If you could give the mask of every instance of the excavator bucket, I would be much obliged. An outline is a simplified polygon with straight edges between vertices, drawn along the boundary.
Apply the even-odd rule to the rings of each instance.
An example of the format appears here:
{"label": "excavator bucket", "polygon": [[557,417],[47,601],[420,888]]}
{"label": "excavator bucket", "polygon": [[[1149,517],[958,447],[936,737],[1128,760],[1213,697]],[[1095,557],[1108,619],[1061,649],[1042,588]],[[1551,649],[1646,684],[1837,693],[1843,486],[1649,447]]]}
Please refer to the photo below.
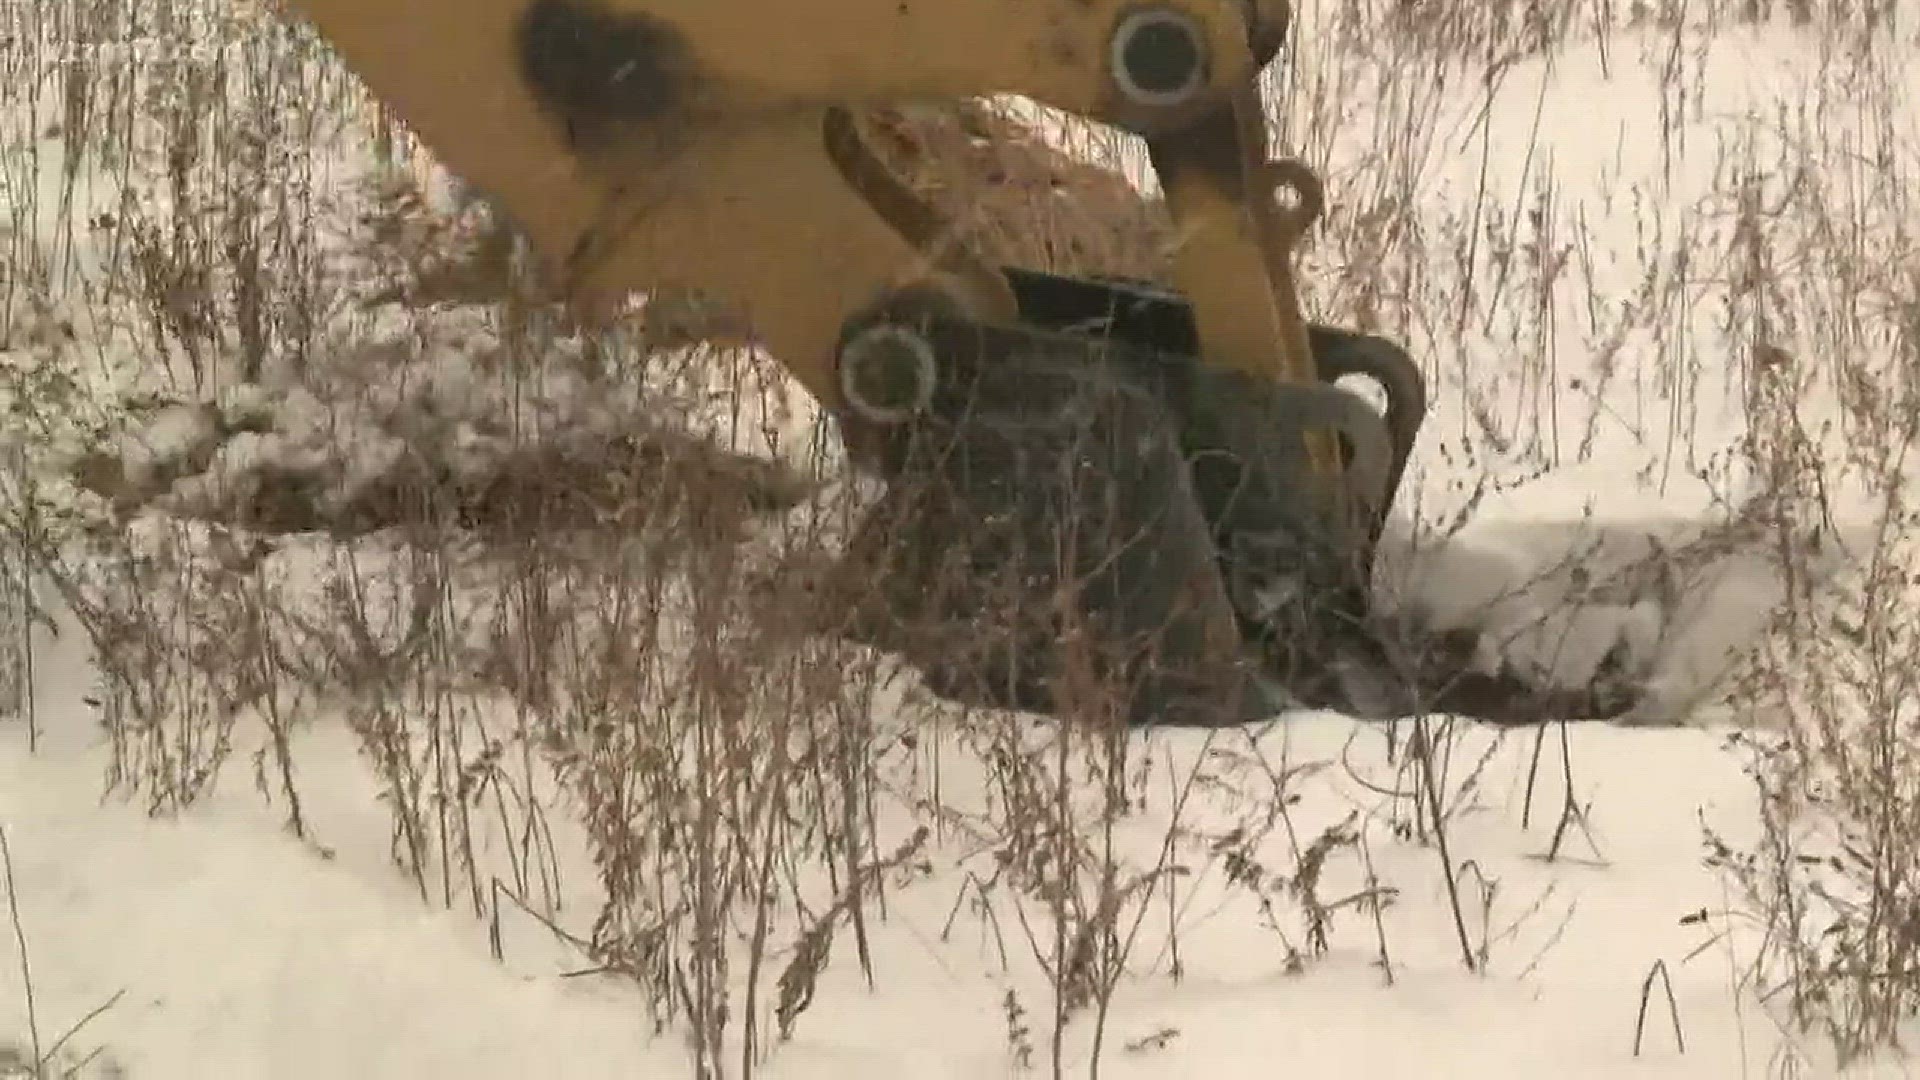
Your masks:
{"label": "excavator bucket", "polygon": [[[1193,309],[1178,295],[1137,283],[1086,280],[1005,267],[1021,306],[1021,326],[991,332],[962,320],[880,314],[848,329],[856,344],[887,333],[927,335],[947,366],[920,419],[866,446],[892,487],[861,527],[848,574],[871,586],[853,636],[907,658],[941,697],[1062,716],[1119,711],[1132,723],[1214,726],[1270,717],[1292,708],[1319,708],[1377,720],[1444,711],[1502,724],[1618,717],[1635,702],[1623,687],[1547,688],[1511,671],[1480,671],[1474,634],[1432,634],[1377,618],[1371,612],[1370,570],[1386,507],[1368,517],[1365,537],[1341,543],[1337,523],[1315,512],[1299,432],[1324,423],[1341,432],[1347,476],[1360,488],[1391,493],[1404,472],[1425,411],[1424,379],[1405,352],[1382,338],[1315,324],[1308,331],[1326,379],[1362,375],[1385,391],[1384,415],[1331,381],[1305,386],[1278,384],[1199,363]],[[1079,676],[1090,668],[1106,677],[1093,696]],[[1076,604],[1064,613],[1056,600],[1077,583]]]}

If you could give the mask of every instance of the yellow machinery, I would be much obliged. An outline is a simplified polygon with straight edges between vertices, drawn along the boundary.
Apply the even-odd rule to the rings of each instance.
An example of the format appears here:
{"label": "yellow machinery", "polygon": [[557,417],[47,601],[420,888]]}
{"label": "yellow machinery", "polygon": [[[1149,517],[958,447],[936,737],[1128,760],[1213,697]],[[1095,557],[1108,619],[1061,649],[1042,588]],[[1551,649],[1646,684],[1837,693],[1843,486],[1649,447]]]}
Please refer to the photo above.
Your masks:
{"label": "yellow machinery", "polygon": [[[964,647],[868,627],[953,695],[1048,712],[1084,710],[1102,688],[1132,722],[1225,724],[1303,704],[1383,717],[1436,707],[1502,719],[1615,712],[1623,703],[1540,700],[1507,679],[1463,673],[1462,656],[1375,625],[1366,608],[1373,547],[1427,406],[1419,369],[1389,341],[1305,322],[1292,278],[1292,246],[1323,208],[1319,181],[1301,162],[1272,159],[1255,79],[1277,53],[1290,17],[1286,0],[285,0],[446,165],[512,218],[561,294],[583,302],[662,288],[694,289],[739,305],[762,343],[829,411],[859,464],[890,481],[886,568],[871,590],[899,626],[918,616],[975,630]],[[856,121],[868,108],[1013,93],[1144,137],[1175,223],[1174,292],[988,264],[870,150]],[[1369,376],[1387,391],[1384,414],[1333,381],[1349,373]]]}

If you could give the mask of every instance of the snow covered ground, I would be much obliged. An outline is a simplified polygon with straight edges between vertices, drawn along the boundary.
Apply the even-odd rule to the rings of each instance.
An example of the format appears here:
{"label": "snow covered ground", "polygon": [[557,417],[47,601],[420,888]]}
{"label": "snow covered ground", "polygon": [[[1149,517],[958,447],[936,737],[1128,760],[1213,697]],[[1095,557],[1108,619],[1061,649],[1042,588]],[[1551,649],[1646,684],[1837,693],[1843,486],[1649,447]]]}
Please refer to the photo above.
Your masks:
{"label": "snow covered ground", "polygon": [[[9,726],[0,753],[0,794],[45,1038],[121,994],[73,1043],[121,1063],[130,1077],[681,1076],[686,1050],[672,1034],[650,1040],[639,998],[610,980],[560,977],[585,962],[554,955],[530,926],[510,929],[505,964],[489,959],[487,926],[464,913],[436,914],[383,859],[387,829],[354,744],[337,728],[318,727],[298,747],[321,847],[294,842],[242,783],[178,820],[151,820],[134,808],[98,802],[100,760],[88,734],[84,656],[71,646],[48,646],[42,707],[48,746],[29,755],[20,725]],[[1310,1076],[1480,1075],[1493,1070],[1574,1077],[1768,1076],[1786,1041],[1766,1014],[1730,991],[1736,976],[1724,886],[1701,864],[1701,819],[1741,843],[1751,829],[1753,788],[1716,732],[1573,730],[1575,798],[1593,809],[1553,863],[1545,861],[1563,798],[1557,748],[1550,749],[1528,830],[1518,812],[1533,738],[1510,735],[1494,753],[1453,835],[1479,868],[1462,874],[1473,944],[1489,943],[1486,974],[1463,974],[1435,857],[1370,828],[1374,873],[1402,891],[1377,932],[1357,909],[1336,915],[1332,950],[1290,975],[1283,940],[1216,880],[1184,902],[1181,980],[1158,974],[1123,986],[1108,1026],[1112,1052],[1102,1070],[1113,1076],[1266,1076],[1277,1067]],[[985,931],[966,915],[942,942],[959,883],[949,880],[902,889],[875,943],[877,989],[866,990],[845,942],[794,1038],[772,1056],[765,1075],[801,1078],[870,1074],[936,1078],[1008,1075],[1012,1067],[1002,1000],[1012,987],[1032,1012],[1045,1011],[1045,984],[1016,938],[1006,974]],[[1288,720],[1257,736],[1265,756],[1326,769],[1298,782],[1297,822],[1304,836],[1385,802],[1363,784],[1393,784],[1377,732],[1335,717]],[[1640,1057],[1633,1051],[1642,982],[1662,962],[1671,980],[1686,1051],[1678,1047],[1663,986],[1652,995]],[[1164,755],[1192,759],[1203,740],[1184,734],[1156,737]],[[1163,804],[1129,825],[1147,845],[1171,817]],[[1086,1030],[1072,1031],[1069,1075],[1084,1074]],[[1035,1066],[1046,1065],[1044,1029],[1034,1016]],[[17,972],[6,971],[7,1001],[19,1002]],[[1383,939],[1392,976],[1378,964]]]}
{"label": "snow covered ground", "polygon": [[[1423,98],[1386,77],[1406,59],[1301,51],[1299,78],[1337,83],[1338,129],[1313,141],[1337,206],[1357,219],[1392,195],[1429,234],[1376,250],[1362,225],[1343,220],[1306,258],[1335,283],[1317,300],[1336,311],[1367,308],[1369,288],[1398,290],[1385,327],[1434,365],[1436,400],[1406,497],[1427,527],[1474,506],[1472,520],[1445,542],[1399,540],[1400,602],[1515,642],[1512,650],[1577,682],[1602,643],[1627,634],[1657,668],[1644,726],[1451,731],[1442,758],[1447,850],[1416,833],[1409,730],[1303,715],[1229,734],[1155,733],[1130,749],[1139,805],[1117,825],[1116,857],[1139,869],[1178,861],[1191,871],[1124,903],[1135,946],[1101,1031],[1090,1012],[1073,1018],[1058,1049],[1064,1074],[1250,1076],[1770,1076],[1836,1075],[1820,1037],[1787,1029],[1779,1001],[1757,1001],[1747,975],[1760,932],[1727,878],[1707,863],[1708,831],[1737,851],[1760,841],[1751,725],[1719,680],[1763,634],[1785,586],[1753,536],[1734,531],[1674,597],[1634,590],[1565,616],[1560,601],[1591,584],[1558,563],[1599,534],[1610,553],[1579,560],[1594,580],[1662,545],[1686,547],[1756,490],[1738,459],[1749,401],[1736,291],[1728,283],[1730,160],[1776,165],[1757,190],[1776,198],[1810,111],[1836,146],[1850,123],[1914,159],[1920,111],[1884,128],[1821,33],[1775,25],[1578,33],[1549,56],[1503,61]],[[392,860],[390,798],[349,722],[320,704],[291,734],[307,838],[285,828],[286,808],[255,791],[252,754],[270,752],[264,725],[243,725],[214,793],[170,816],[100,794],[110,753],[96,706],[98,660],[73,616],[48,596],[60,633],[35,632],[31,716],[0,720],[0,821],[8,846],[13,948],[0,948],[0,1078],[80,1024],[56,1057],[87,1079],[609,1076],[686,1075],[688,1043],[680,1022],[656,1032],[645,992],[595,965],[495,891],[475,910],[428,896]],[[872,935],[871,986],[844,930],[792,1035],[755,1064],[768,1077],[980,1077],[1050,1071],[1052,989],[1043,961],[1047,907],[1000,883],[992,859],[956,827],[897,869]],[[890,757],[874,847],[890,852],[925,824],[926,773],[949,804],[986,804],[999,783],[971,735],[937,719]],[[599,897],[583,827],[552,797],[564,930],[584,935]],[[1412,113],[1431,133],[1398,188],[1344,187]],[[1831,449],[1847,437],[1838,390],[1822,382],[1798,396],[1799,420]],[[1834,496],[1836,537],[1869,534],[1879,508],[1844,488]],[[737,1076],[747,968],[735,963],[727,1068]],[[1303,129],[1330,97],[1293,83],[1281,96]],[[805,935],[783,922],[767,952],[771,971],[788,970]],[[921,713],[885,709],[911,691],[887,691],[876,723],[897,735]],[[1912,32],[1884,64],[1920,87]],[[1331,2],[1303,13],[1303,42],[1340,12]],[[1906,1075],[1905,1063],[1886,1057],[1849,1075]],[[763,985],[753,1006],[764,1034],[777,992]],[[479,840],[497,871],[504,845],[490,833]],[[1441,258],[1477,239],[1492,251]]]}

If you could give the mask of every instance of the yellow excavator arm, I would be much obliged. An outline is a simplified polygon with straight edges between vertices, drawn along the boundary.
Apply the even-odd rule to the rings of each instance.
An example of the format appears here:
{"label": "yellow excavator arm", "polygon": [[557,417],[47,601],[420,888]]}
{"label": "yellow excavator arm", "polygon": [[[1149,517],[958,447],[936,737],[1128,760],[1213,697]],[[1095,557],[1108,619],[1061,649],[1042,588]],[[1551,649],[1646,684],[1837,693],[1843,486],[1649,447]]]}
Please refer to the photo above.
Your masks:
{"label": "yellow excavator arm", "polygon": [[1287,10],[1212,0],[410,0],[285,0],[445,164],[509,214],[547,265],[559,291],[578,298],[670,287],[698,288],[742,306],[768,350],[830,408],[841,404],[833,350],[843,321],[900,286],[932,281],[976,315],[1011,315],[1006,283],[952,243],[946,228],[864,149],[852,119],[867,106],[1013,93],[1146,136],[1202,131],[1210,144],[1182,157],[1166,186],[1179,227],[1178,283],[1195,301],[1207,360],[1294,381],[1312,378],[1296,302],[1286,281],[1269,281],[1300,223],[1266,212],[1264,136],[1255,90],[1255,41],[1278,38]]}
{"label": "yellow excavator arm", "polygon": [[[993,563],[1029,591],[999,644],[974,657],[979,666],[1021,671],[997,684],[994,702],[1058,711],[1069,668],[1061,642],[1091,643],[1099,669],[1134,677],[1132,718],[1227,723],[1290,701],[1354,708],[1352,689],[1326,674],[1360,653],[1377,669],[1392,665],[1365,628],[1366,577],[1382,521],[1425,410],[1424,385],[1407,355],[1382,339],[1306,323],[1293,279],[1293,247],[1324,206],[1318,179],[1299,161],[1272,160],[1257,80],[1288,34],[1287,0],[280,0],[287,16],[308,23],[439,161],[502,211],[535,251],[556,298],[593,305],[634,292],[694,290],[737,307],[762,345],[835,417],[856,456],[894,483],[893,570],[872,586],[910,609],[935,604],[916,572],[963,548],[976,569]],[[991,265],[881,160],[863,138],[861,117],[874,108],[1013,94],[1143,137],[1173,220],[1172,292]],[[1388,391],[1384,417],[1331,380],[1366,374]],[[939,684],[952,674],[953,649],[900,646]],[[946,613],[979,624],[984,587]],[[1060,615],[1063,587],[1079,606]]]}

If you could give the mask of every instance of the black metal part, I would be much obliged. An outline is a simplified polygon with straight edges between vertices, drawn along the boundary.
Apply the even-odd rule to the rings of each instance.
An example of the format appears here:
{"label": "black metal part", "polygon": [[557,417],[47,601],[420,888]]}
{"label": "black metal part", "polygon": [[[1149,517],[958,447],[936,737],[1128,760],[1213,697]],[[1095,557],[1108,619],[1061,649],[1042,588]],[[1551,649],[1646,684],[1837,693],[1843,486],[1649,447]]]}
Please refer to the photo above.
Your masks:
{"label": "black metal part", "polygon": [[567,129],[569,140],[578,150],[600,149],[630,134],[635,123],[657,124],[687,107],[695,79],[691,53],[681,33],[668,21],[643,13],[614,11],[594,0],[537,0],[523,12],[515,29],[518,71],[544,109]]}
{"label": "black metal part", "polygon": [[[1198,329],[1191,305],[1178,294],[1148,283],[1118,278],[1097,279],[1077,278],[1005,265],[1000,269],[1013,288],[1023,321],[1033,326],[1093,336],[1120,338],[1184,365],[1193,363],[1200,351]],[[1394,474],[1389,490],[1396,491],[1428,408],[1425,378],[1406,351],[1386,338],[1317,323],[1308,323],[1309,342],[1322,378],[1330,382],[1355,375],[1376,381],[1386,397],[1385,415],[1394,446]]]}
{"label": "black metal part", "polygon": [[908,328],[880,324],[842,342],[839,365],[840,385],[849,407],[878,423],[895,423],[909,418],[929,404],[938,382],[938,358],[931,343]]}
{"label": "black metal part", "polygon": [[[1309,337],[1321,378],[1330,382],[1355,375],[1373,380],[1385,395],[1384,419],[1392,442],[1392,464],[1365,542],[1356,552],[1349,576],[1319,573],[1313,608],[1282,620],[1237,606],[1243,633],[1266,652],[1275,677],[1303,704],[1383,719],[1431,711],[1460,714],[1495,723],[1524,724],[1549,719],[1605,719],[1623,715],[1637,700],[1632,688],[1618,681],[1583,689],[1542,689],[1511,673],[1473,671],[1477,641],[1472,633],[1429,633],[1419,626],[1387,624],[1371,617],[1368,601],[1372,561],[1392,498],[1396,494],[1428,408],[1424,377],[1405,351],[1387,339],[1321,324],[1309,324]],[[1210,378],[1196,359],[1200,344],[1191,306],[1180,296],[1149,283],[1120,279],[1083,279],[1003,266],[1027,323],[1092,337],[1123,339],[1188,374],[1171,379],[1177,385]],[[1245,459],[1261,453],[1248,444],[1246,424],[1277,405],[1230,376],[1213,375],[1215,394],[1182,394],[1180,422],[1198,497],[1218,549],[1222,573],[1230,580],[1245,571],[1234,563],[1246,549],[1245,534],[1275,512],[1273,505],[1235,514],[1235,497],[1245,489]],[[1195,437],[1219,426],[1213,412],[1224,408],[1241,411],[1240,437]],[[1251,573],[1285,574],[1298,546],[1271,554],[1267,567],[1252,567]],[[1222,443],[1232,444],[1237,453],[1218,453]]]}
{"label": "black metal part", "polygon": [[[938,382],[925,408],[893,423],[847,413],[840,426],[857,459],[888,481],[888,494],[859,532],[882,559],[870,576],[883,617],[854,633],[919,667],[930,689],[952,700],[1057,715],[1084,708],[1089,687],[1118,689],[1128,722],[1186,725],[1236,724],[1304,706],[1378,719],[1446,711],[1503,724],[1615,716],[1633,704],[1624,688],[1546,692],[1513,675],[1473,671],[1475,638],[1383,624],[1369,613],[1373,550],[1425,409],[1424,383],[1404,352],[1383,339],[1324,326],[1311,327],[1323,378],[1366,374],[1386,390],[1385,416],[1334,385],[1279,385],[1197,362],[1191,309],[1178,297],[1146,285],[1008,270],[1026,325],[983,325],[913,293],[844,327],[842,341],[856,341],[876,327],[916,334],[938,360]],[[1315,498],[1298,437],[1306,427],[1338,428],[1364,516],[1349,520]]]}
{"label": "black metal part", "polygon": [[[1306,704],[1331,705],[1350,696],[1338,677],[1350,654],[1367,652],[1373,551],[1425,410],[1424,383],[1409,357],[1386,341],[1324,326],[1309,328],[1314,349],[1336,355],[1332,370],[1373,375],[1387,393],[1386,416],[1375,415],[1359,398],[1324,387],[1285,386],[1196,361],[1199,342],[1191,307],[1178,296],[1142,283],[1080,279],[1005,267],[1025,321],[1098,340],[1125,342],[1127,355],[1149,357],[1159,365],[1203,514],[1243,637],[1263,651],[1269,676]],[[1346,404],[1347,496],[1357,501],[1358,520],[1323,502],[1304,458],[1301,433],[1327,418],[1303,414],[1311,389]],[[1379,463],[1359,460],[1360,445],[1378,446]]]}
{"label": "black metal part", "polygon": [[855,320],[844,335],[854,339],[880,324],[913,329],[934,345],[942,376],[929,407],[907,422],[883,426],[850,414],[841,420],[866,462],[889,481],[888,497],[861,528],[887,561],[873,576],[887,618],[857,635],[907,657],[943,697],[1058,715],[1114,705],[1128,722],[1218,726],[1278,712],[1281,702],[1261,694],[1256,666],[1242,644],[1215,562],[1215,549],[1151,365],[1113,362],[1110,348],[1081,337],[1031,328],[993,326],[925,312]]}
{"label": "black metal part", "polygon": [[[1191,305],[1181,296],[1147,283],[1118,279],[1095,280],[1069,277],[1009,266],[1001,268],[1015,292],[1022,320],[1035,326],[1104,339],[1117,338],[1157,355],[1162,362],[1181,371],[1178,380],[1191,384],[1195,380],[1210,381],[1213,400],[1230,400],[1241,391],[1268,398],[1270,392],[1230,373],[1204,367],[1195,360],[1201,346]],[[1310,322],[1308,338],[1323,380],[1330,382],[1360,376],[1378,384],[1385,398],[1384,418],[1391,445],[1391,465],[1359,559],[1368,566],[1428,410],[1425,378],[1407,353],[1386,338]],[[1233,455],[1188,436],[1188,452],[1196,461],[1196,482],[1212,523],[1224,521],[1231,494],[1243,486],[1242,468]],[[1194,417],[1190,408],[1182,427],[1206,426],[1205,417]]]}

